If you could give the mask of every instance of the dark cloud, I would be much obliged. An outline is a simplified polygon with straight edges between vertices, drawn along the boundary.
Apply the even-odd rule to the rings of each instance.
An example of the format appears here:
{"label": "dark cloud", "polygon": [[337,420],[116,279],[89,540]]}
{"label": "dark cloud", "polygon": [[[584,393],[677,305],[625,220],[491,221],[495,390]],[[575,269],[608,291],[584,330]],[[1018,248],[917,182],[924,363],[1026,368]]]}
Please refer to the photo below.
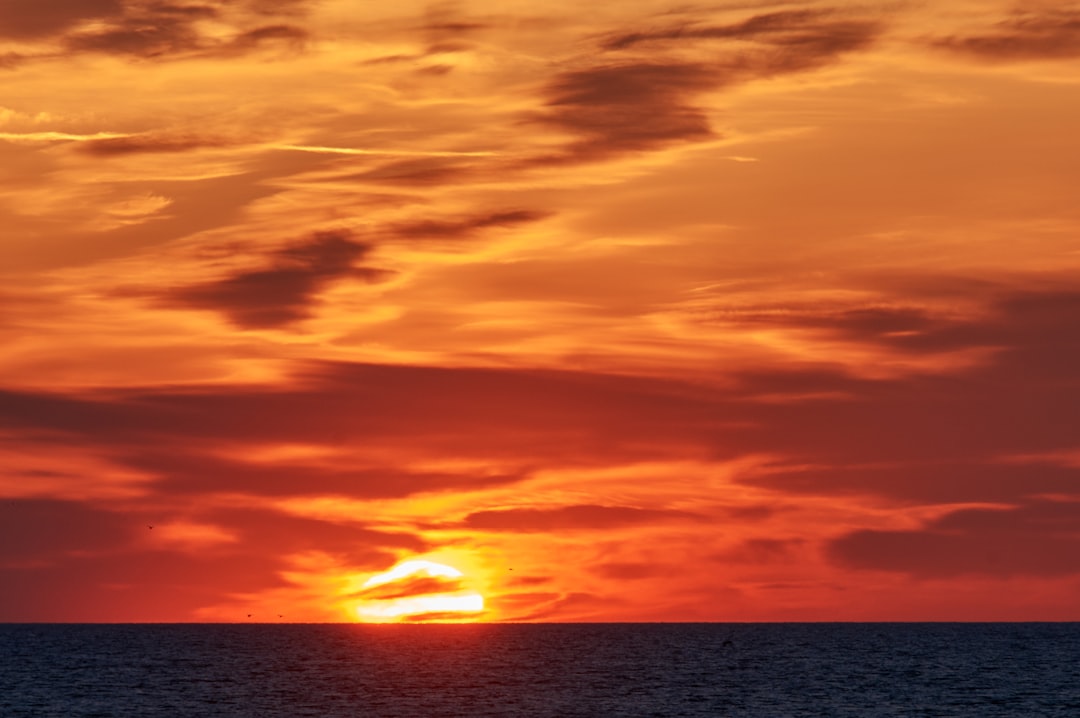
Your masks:
{"label": "dark cloud", "polygon": [[721,555],[714,557],[718,562],[732,562],[758,564],[773,564],[793,559],[806,542],[801,539],[780,539],[759,537],[744,540],[730,550]]}
{"label": "dark cloud", "polygon": [[292,25],[270,25],[240,31],[229,39],[211,38],[201,33],[195,22],[202,16],[156,12],[148,16],[142,15],[126,17],[103,29],[82,32],[70,35],[64,40],[69,52],[92,52],[132,56],[145,59],[217,56],[226,57],[267,49],[301,50],[308,37],[306,30]]}
{"label": "dark cloud", "polygon": [[97,156],[117,156],[146,153],[172,153],[227,146],[232,143],[225,139],[191,134],[143,134],[123,137],[101,139],[79,143],[78,151]]}
{"label": "dark cloud", "polygon": [[482,530],[522,532],[540,532],[572,530],[607,529],[636,525],[676,521],[707,521],[707,517],[687,511],[646,509],[621,506],[589,505],[573,505],[550,509],[509,509],[480,511],[469,514],[462,523],[466,528]]}
{"label": "dark cloud", "polygon": [[422,159],[395,161],[379,165],[359,173],[352,173],[338,176],[334,180],[341,181],[372,182],[382,185],[389,183],[415,186],[438,185],[445,184],[452,180],[458,181],[473,170],[474,165],[463,161],[440,158],[422,158]]}
{"label": "dark cloud", "polygon": [[448,220],[424,220],[398,224],[389,228],[392,234],[399,237],[411,239],[457,239],[470,236],[479,230],[498,227],[510,227],[526,223],[535,222],[547,217],[549,213],[520,209],[498,211]]}
{"label": "dark cloud", "polygon": [[525,474],[503,473],[492,474],[437,472],[415,472],[393,467],[359,468],[345,464],[341,466],[327,463],[267,462],[250,463],[226,459],[216,455],[204,455],[193,449],[180,454],[170,449],[166,451],[145,450],[125,454],[124,465],[156,476],[155,491],[171,495],[193,495],[216,492],[232,492],[265,496],[340,495],[358,498],[399,498],[426,493],[456,490],[474,490],[511,484],[526,478]]}
{"label": "dark cloud", "polygon": [[[589,161],[627,152],[651,149],[677,142],[700,141],[715,137],[705,112],[694,103],[698,94],[755,78],[814,69],[836,61],[844,53],[870,46],[880,30],[877,22],[836,17],[829,11],[783,11],[755,16],[730,26],[687,24],[672,27],[626,32],[608,37],[600,43],[605,58],[593,66],[561,72],[543,90],[546,109],[532,119],[578,136],[561,155],[538,158],[537,162]],[[664,59],[668,50],[707,40],[742,40],[749,46],[725,48],[709,53],[709,59],[694,61]],[[626,51],[646,42],[654,52],[650,58],[626,57]]]}
{"label": "dark cloud", "polygon": [[618,34],[608,37],[601,45],[606,50],[624,50],[644,43],[661,45],[673,42],[683,44],[697,40],[738,40],[762,42],[783,48],[800,48],[806,51],[807,61],[813,63],[840,52],[858,49],[867,45],[875,33],[875,24],[859,20],[835,19],[835,11],[823,10],[785,10],[753,16],[741,22],[725,25],[684,24],[671,27]]}
{"label": "dark cloud", "polygon": [[[257,551],[245,556],[203,555],[199,558],[175,552],[135,549],[138,538],[150,532],[139,513],[112,511],[73,502],[54,500],[6,500],[0,503],[0,586],[0,615],[6,621],[29,621],[172,620],[219,599],[222,590],[251,590],[278,584],[273,560]],[[72,587],[78,587],[78,598],[73,598]]]}
{"label": "dark cloud", "polygon": [[995,24],[992,29],[981,33],[952,35],[933,39],[932,46],[991,61],[1013,61],[1051,59],[1064,59],[1080,57],[1080,8],[1043,8],[1037,11],[1017,11],[1010,17]]}
{"label": "dark cloud", "polygon": [[[198,3],[172,3],[153,0],[54,0],[44,3],[33,0],[0,0],[0,36],[21,40],[44,40],[57,42],[67,54],[100,53],[147,59],[169,59],[190,57],[227,56],[272,49],[300,49],[307,37],[305,29],[291,24],[265,24],[270,17],[289,17],[301,14],[309,2],[287,0],[251,2],[245,10],[223,0]],[[226,19],[235,23],[232,36],[224,38],[206,31],[203,21]],[[3,66],[14,66],[33,57],[13,55]],[[222,13],[226,8],[232,13],[228,18]],[[47,53],[39,57],[55,56]]]}
{"label": "dark cloud", "polygon": [[14,52],[8,52],[4,53],[0,53],[0,70],[8,70],[15,69],[32,59],[30,56]]}
{"label": "dark cloud", "polygon": [[719,320],[735,322],[743,324],[752,323],[765,325],[831,329],[846,338],[879,341],[890,341],[892,337],[899,337],[901,332],[909,335],[939,329],[943,321],[921,307],[883,306],[834,307],[826,306],[779,304],[760,304],[749,307],[743,306],[727,308],[718,307],[713,310],[712,317]]}
{"label": "dark cloud", "polygon": [[194,617],[197,610],[220,602],[223,595],[249,593],[285,585],[277,573],[282,568],[277,557],[255,552],[248,554],[218,554],[148,551],[100,556],[72,556],[49,568],[22,567],[0,568],[0,614],[4,621],[27,622],[174,622],[180,617]]}
{"label": "dark cloud", "polygon": [[621,581],[651,578],[668,574],[672,571],[668,564],[629,562],[612,562],[599,565],[593,569],[595,573],[603,577]]}
{"label": "dark cloud", "polygon": [[472,19],[468,15],[466,9],[459,2],[439,2],[430,4],[425,11],[425,16],[420,28],[427,41],[429,48],[445,43],[461,43],[463,38],[490,27],[489,23]]}
{"label": "dark cloud", "polygon": [[[1050,464],[1021,465],[978,461],[946,461],[931,463],[909,461],[898,465],[836,466],[797,469],[789,472],[780,471],[754,479],[756,484],[788,493],[801,494],[871,495],[886,493],[892,498],[911,504],[928,503],[955,503],[979,501],[1009,501],[1040,494],[1077,492],[1080,488],[1080,469]],[[955,430],[962,434],[963,426]]]}
{"label": "dark cloud", "polygon": [[38,0],[0,0],[0,37],[23,40],[47,37],[65,31],[81,22],[91,20],[102,20],[115,17],[121,14],[124,8],[120,0],[51,0],[45,3]]}
{"label": "dark cloud", "polygon": [[421,553],[430,547],[415,534],[373,529],[361,521],[333,522],[257,508],[205,508],[199,517],[235,532],[240,542],[228,545],[228,551],[257,552],[277,556],[306,551],[319,551],[332,554],[354,566],[375,570],[395,561],[394,552],[405,551]]}
{"label": "dark cloud", "polygon": [[[423,552],[430,547],[413,534],[370,529],[359,522],[335,523],[252,508],[217,509],[205,506],[194,516],[191,509],[171,509],[157,500],[148,505],[120,505],[107,509],[64,500],[8,500],[0,502],[0,614],[8,621],[98,621],[102,620],[163,621],[193,615],[196,610],[220,602],[222,594],[245,594],[289,585],[280,575],[287,567],[282,558],[305,550],[329,553],[358,569],[374,570],[393,562],[400,551]],[[208,522],[234,534],[237,540],[191,550],[178,550],[178,544],[162,538],[167,524],[178,521]],[[71,600],[72,586],[78,586],[78,600]]]}
{"label": "dark cloud", "polygon": [[[235,388],[217,386],[145,389],[78,396],[25,392],[0,392],[0,427],[69,444],[90,444],[160,475],[181,493],[188,481],[195,487],[209,485],[198,475],[205,470],[224,479],[228,464],[176,458],[175,471],[169,471],[169,452],[188,457],[226,448],[283,441],[362,448],[372,444],[420,457],[435,453],[505,459],[518,466],[559,456],[562,462],[589,464],[619,458],[680,454],[687,442],[700,444],[725,427],[714,419],[717,409],[698,386],[674,382],[562,372],[337,364],[313,364],[284,384]],[[401,477],[388,475],[386,479],[417,491],[430,481],[457,482],[454,478]],[[259,470],[240,471],[227,485],[258,485]],[[315,474],[312,483],[346,488],[348,477]],[[283,486],[287,478],[268,468],[263,475],[270,490]],[[377,477],[374,473],[356,482],[358,491],[369,494]],[[461,482],[504,479],[462,476]]]}
{"label": "dark cloud", "polygon": [[365,589],[353,594],[353,597],[371,601],[380,600],[388,600],[434,594],[454,593],[462,590],[465,586],[460,579],[437,576],[411,576]]}
{"label": "dark cloud", "polygon": [[[1003,294],[987,311],[965,318],[937,318],[915,311],[787,316],[791,328],[812,321],[891,356],[901,350],[932,360],[942,350],[995,347],[983,364],[959,370],[874,379],[851,376],[841,367],[791,366],[734,370],[723,387],[659,378],[494,368],[446,368],[336,363],[303,364],[291,379],[269,386],[152,388],[78,394],[0,392],[0,424],[13,435],[97,447],[118,461],[157,476],[162,492],[190,496],[217,486],[289,496],[290,468],[301,473],[315,491],[374,496],[512,483],[516,474],[477,476],[341,467],[320,462],[292,467],[255,465],[219,458],[250,444],[264,445],[282,441],[362,448],[374,444],[402,456],[481,456],[527,470],[552,463],[567,466],[670,459],[691,454],[725,461],[751,453],[777,459],[735,479],[785,495],[876,497],[907,504],[992,501],[1012,504],[1042,495],[1074,495],[1078,469],[1049,461],[1027,464],[1004,461],[1003,457],[1074,451],[1080,416],[1080,341],[1075,330],[1080,292],[1048,291]],[[476,524],[538,526],[585,517],[557,513],[479,514],[469,520]],[[346,262],[327,259],[328,273],[335,276]],[[300,264],[312,273],[320,265],[309,258]],[[804,397],[797,401],[761,400],[779,396]],[[760,512],[730,520],[755,520],[767,514]]]}
{"label": "dark cloud", "polygon": [[401,620],[412,623],[429,622],[460,622],[464,616],[474,616],[481,612],[469,613],[464,613],[460,611],[436,611],[416,614],[408,614],[401,617]]}
{"label": "dark cloud", "polygon": [[859,530],[836,539],[828,547],[828,555],[834,561],[846,567],[907,573],[921,578],[938,578],[975,574],[1001,577],[1018,575],[1055,576],[1080,574],[1080,502],[1034,501],[1009,508],[977,508],[955,511],[914,530]]}
{"label": "dark cloud", "polygon": [[101,29],[85,30],[67,36],[64,43],[70,52],[96,52],[150,58],[191,52],[202,48],[204,42],[195,23],[205,15],[174,11],[175,6],[150,4],[143,6],[133,4],[128,6],[124,15],[115,19]]}
{"label": "dark cloud", "polygon": [[271,16],[294,16],[304,14],[309,8],[321,0],[247,0],[246,5],[256,13]]}
{"label": "dark cloud", "polygon": [[723,81],[715,69],[705,64],[669,62],[628,62],[562,72],[545,90],[547,110],[535,119],[541,122],[580,136],[580,140],[570,147],[570,154],[580,159],[600,158],[612,154],[655,147],[675,141],[704,140],[713,136],[705,112],[691,104],[691,97]]}
{"label": "dark cloud", "polygon": [[[477,47],[469,38],[476,33],[491,28],[492,24],[469,19],[459,3],[443,2],[429,5],[420,24],[412,27],[412,31],[419,31],[424,46],[417,52],[401,53],[373,58],[362,62],[365,65],[406,63],[415,65],[445,53],[467,52]],[[416,67],[415,72],[422,74],[448,74],[454,70],[454,66],[443,64],[436,64]]]}
{"label": "dark cloud", "polygon": [[129,516],[98,509],[76,502],[46,499],[14,500],[8,499],[0,502],[0,566],[25,564],[48,563],[68,555],[79,553],[90,553],[116,549],[130,540],[143,526],[136,526]]}
{"label": "dark cloud", "polygon": [[183,17],[198,18],[217,18],[220,12],[214,7],[207,5],[180,5],[164,3],[150,3],[150,6],[157,12],[164,15],[175,15]]}
{"label": "dark cloud", "polygon": [[271,25],[256,28],[237,35],[222,51],[228,52],[243,53],[256,49],[271,47],[280,47],[295,50],[301,50],[309,36],[307,30],[291,25]]}
{"label": "dark cloud", "polygon": [[353,241],[348,232],[318,232],[303,242],[279,250],[271,255],[271,267],[241,272],[217,281],[174,289],[159,296],[162,303],[169,306],[220,311],[238,326],[245,328],[265,328],[280,327],[307,317],[315,295],[333,281],[348,278],[372,282],[385,274],[381,271],[368,268],[358,268],[353,265],[370,251],[370,246]]}
{"label": "dark cloud", "polygon": [[493,602],[493,608],[511,616],[511,620],[524,621],[563,620],[576,620],[604,615],[624,602],[621,598],[610,596],[603,596],[585,592],[573,592],[564,594],[538,593],[511,594],[499,597],[499,602]]}

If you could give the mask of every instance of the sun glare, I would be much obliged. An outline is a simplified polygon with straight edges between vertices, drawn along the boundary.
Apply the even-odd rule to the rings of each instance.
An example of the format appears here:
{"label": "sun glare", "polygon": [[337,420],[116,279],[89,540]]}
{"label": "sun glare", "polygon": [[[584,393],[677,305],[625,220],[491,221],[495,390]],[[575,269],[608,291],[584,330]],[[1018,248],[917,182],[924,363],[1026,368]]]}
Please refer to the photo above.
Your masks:
{"label": "sun glare", "polygon": [[470,587],[464,574],[454,567],[427,560],[414,559],[402,562],[384,572],[372,576],[363,583],[358,594],[359,602],[355,608],[356,616],[363,622],[419,622],[428,621],[449,622],[474,620],[484,609],[484,598]]}

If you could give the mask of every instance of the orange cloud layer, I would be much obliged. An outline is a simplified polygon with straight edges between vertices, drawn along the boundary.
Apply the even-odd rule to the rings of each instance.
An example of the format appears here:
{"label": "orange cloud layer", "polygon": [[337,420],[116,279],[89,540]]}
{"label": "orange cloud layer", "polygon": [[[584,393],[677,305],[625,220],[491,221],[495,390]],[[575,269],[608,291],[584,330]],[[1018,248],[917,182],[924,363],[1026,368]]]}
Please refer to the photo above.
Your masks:
{"label": "orange cloud layer", "polygon": [[[469,604],[418,602],[400,620],[610,621],[1080,619],[1080,556],[1078,274],[1079,103],[1074,100],[1078,5],[948,2],[925,7],[823,2],[706,8],[639,0],[583,14],[575,3],[404,2],[377,9],[339,0],[251,0],[178,6],[140,0],[0,6],[0,227],[0,584],[0,621],[358,620],[357,603],[465,595]],[[368,580],[411,558],[459,570],[373,586]]]}

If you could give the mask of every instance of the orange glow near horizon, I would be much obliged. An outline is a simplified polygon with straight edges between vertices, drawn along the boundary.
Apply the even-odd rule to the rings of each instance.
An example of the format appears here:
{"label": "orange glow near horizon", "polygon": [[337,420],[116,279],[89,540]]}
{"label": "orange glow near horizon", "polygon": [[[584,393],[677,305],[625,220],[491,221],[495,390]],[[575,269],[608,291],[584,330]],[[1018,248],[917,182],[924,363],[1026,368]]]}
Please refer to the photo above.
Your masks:
{"label": "orange glow near horizon", "polygon": [[0,621],[557,621],[1080,620],[1080,204],[1080,2],[995,0],[895,3],[813,0],[707,4],[643,0],[585,6],[569,0],[402,0],[388,5],[337,0],[201,0],[180,6],[146,0],[0,4]]}
{"label": "orange glow near horizon", "polygon": [[422,559],[403,561],[385,572],[371,576],[361,585],[360,601],[355,608],[356,615],[365,622],[435,621],[439,622],[473,620],[484,610],[484,599],[480,594],[468,589],[458,579],[465,577],[462,572],[450,566]]}

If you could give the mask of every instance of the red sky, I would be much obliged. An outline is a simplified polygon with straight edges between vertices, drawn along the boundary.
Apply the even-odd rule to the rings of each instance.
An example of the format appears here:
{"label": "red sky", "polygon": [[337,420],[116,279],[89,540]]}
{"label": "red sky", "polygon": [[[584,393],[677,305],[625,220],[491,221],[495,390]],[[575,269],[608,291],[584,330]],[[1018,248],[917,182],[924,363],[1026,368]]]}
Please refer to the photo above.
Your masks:
{"label": "red sky", "polygon": [[588,7],[566,0],[358,3],[347,0],[0,0],[0,621],[365,621],[389,605],[399,619],[551,621],[1080,620],[1080,3],[953,0],[937,3],[772,2],[684,3],[637,0]]}

